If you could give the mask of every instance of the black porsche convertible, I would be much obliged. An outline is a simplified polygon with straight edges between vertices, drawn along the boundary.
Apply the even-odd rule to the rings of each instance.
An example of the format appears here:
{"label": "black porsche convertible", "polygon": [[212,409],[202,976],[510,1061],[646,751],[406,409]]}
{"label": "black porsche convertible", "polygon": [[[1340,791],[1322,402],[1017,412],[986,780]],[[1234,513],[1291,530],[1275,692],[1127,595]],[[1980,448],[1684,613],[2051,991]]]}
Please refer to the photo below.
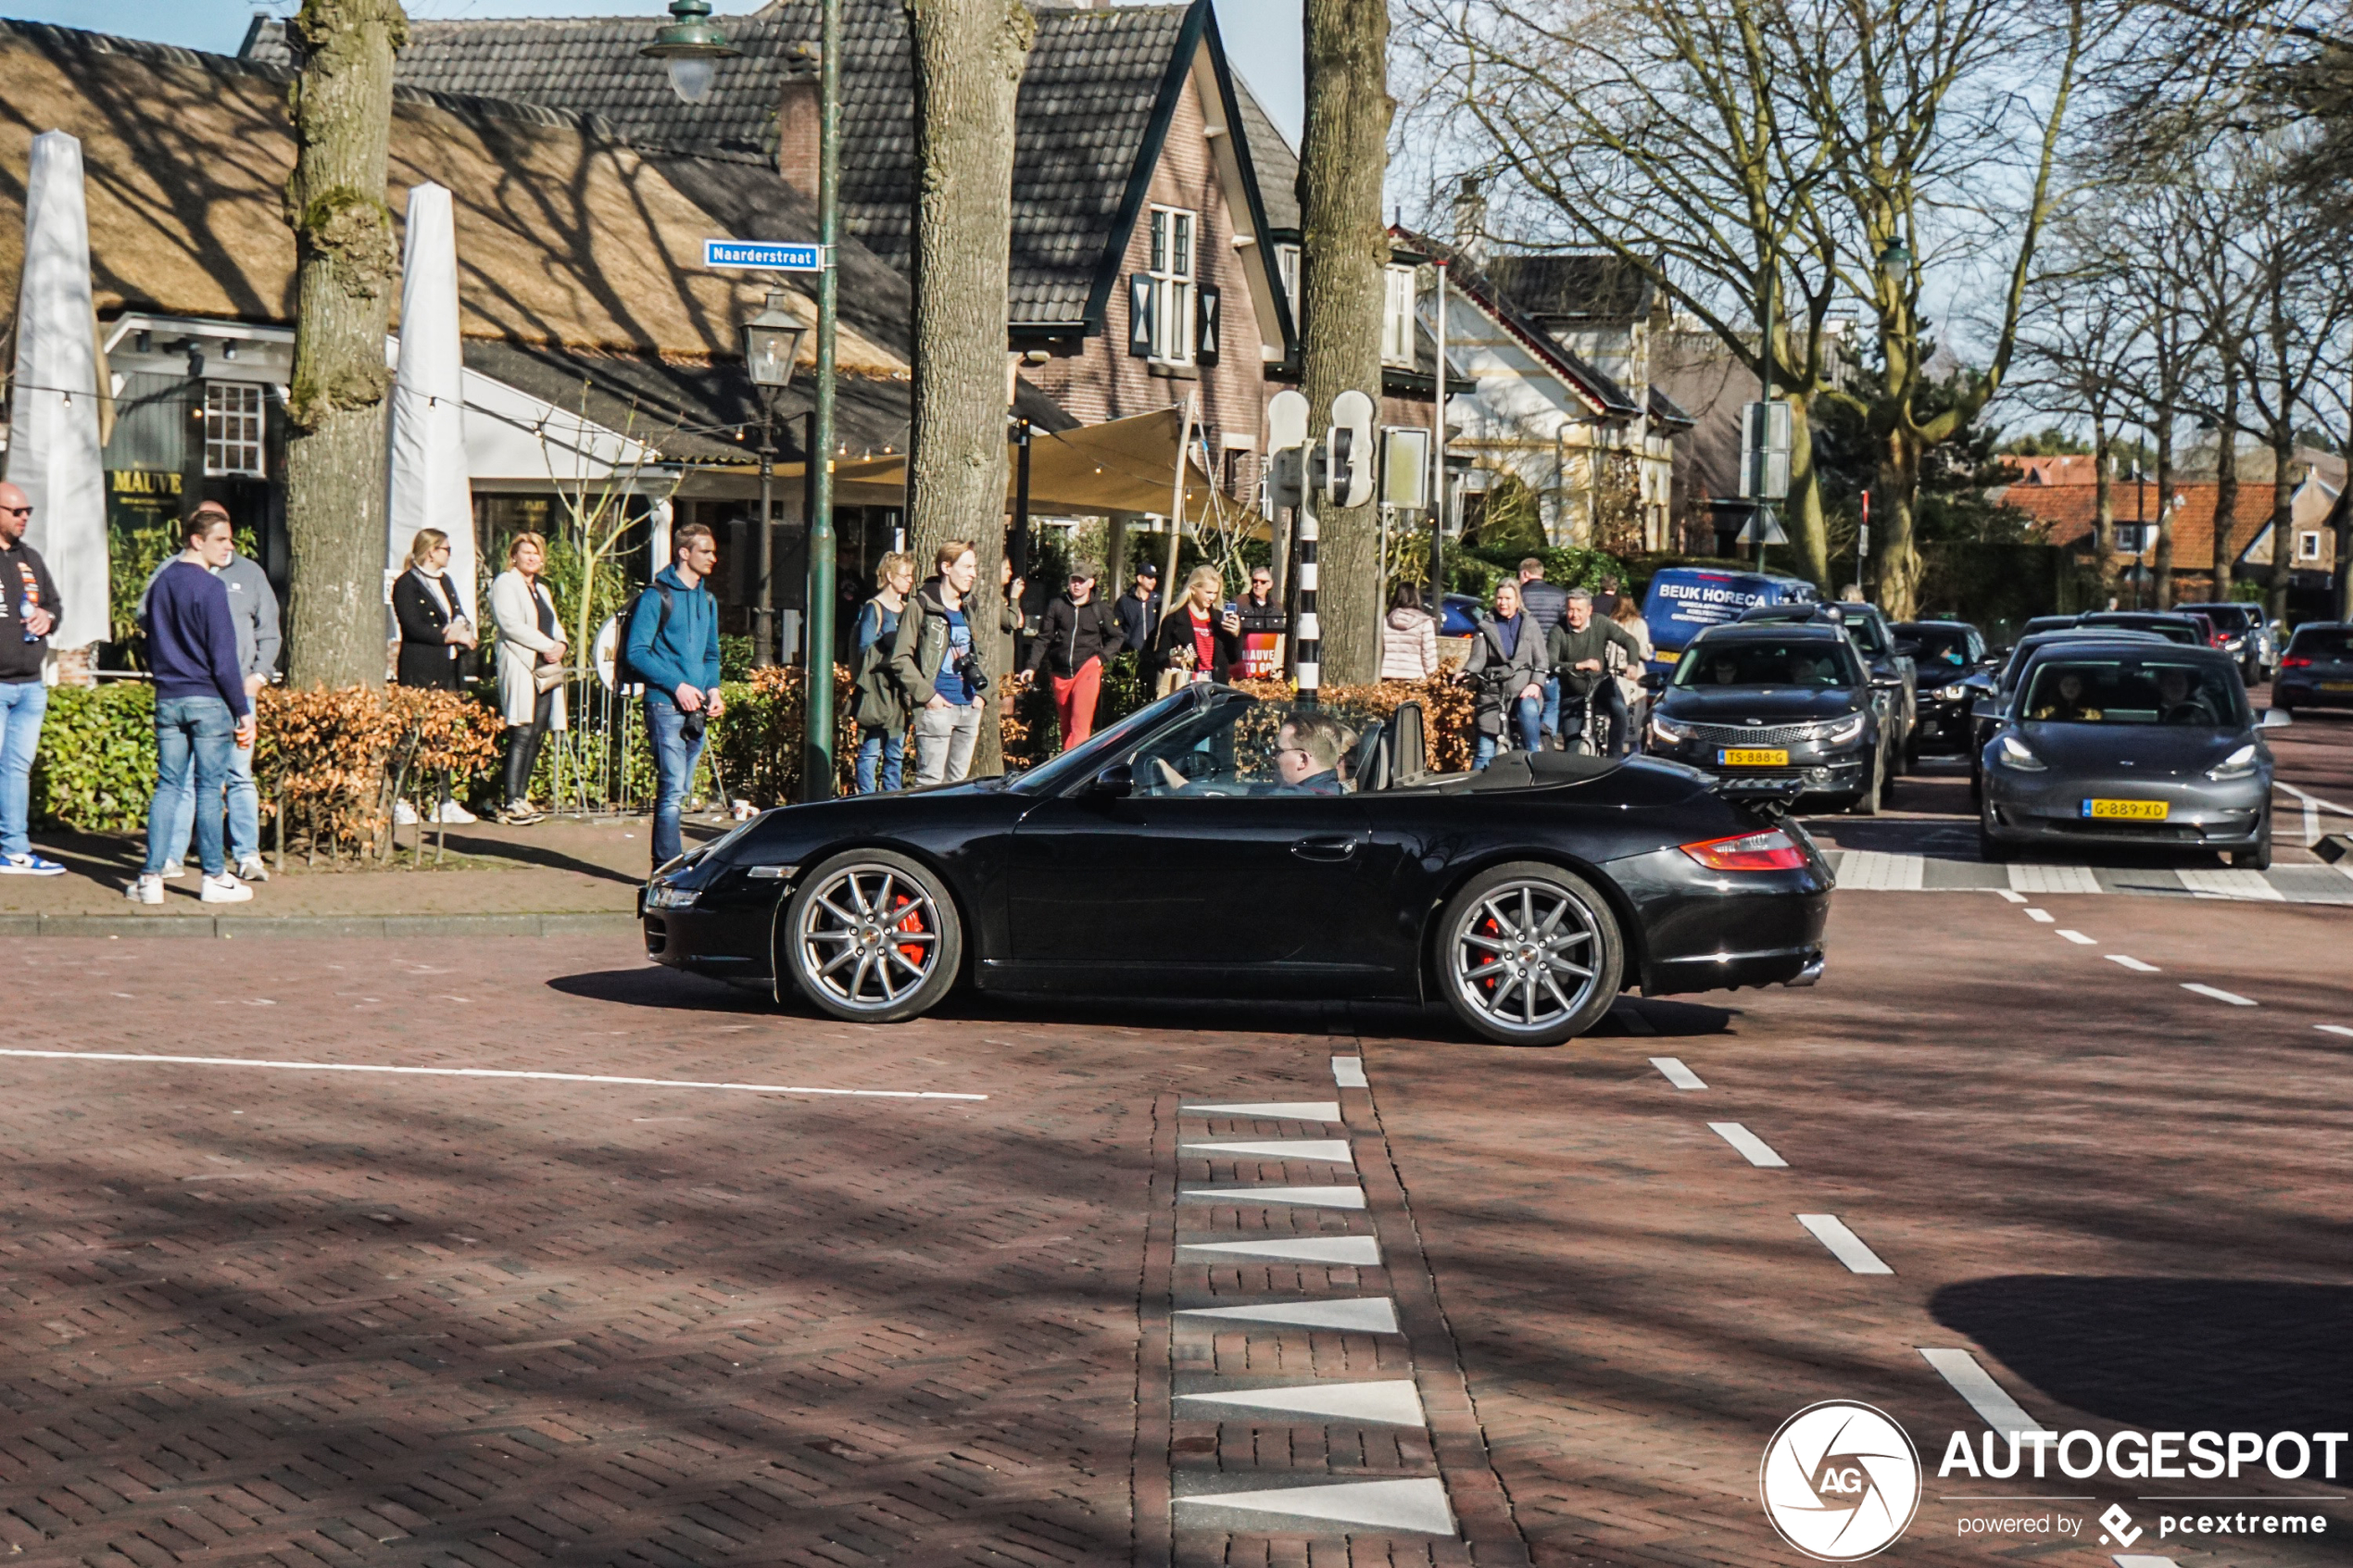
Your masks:
{"label": "black porsche convertible", "polygon": [[1441,996],[1472,1029],[1504,1044],[1555,1045],[1591,1028],[1625,987],[1654,995],[1813,981],[1819,973],[1831,875],[1812,842],[1768,806],[1725,799],[1699,771],[1658,759],[1506,753],[1483,771],[1442,776],[1428,771],[1420,705],[1378,717],[1264,699],[1203,683],[1155,702],[1041,767],[1001,779],[774,809],[659,870],[640,897],[648,953],[662,964],[795,993],[834,1018],[882,1022],[919,1016],[963,981],[987,991],[1190,997],[1314,997],[1422,1001]]}

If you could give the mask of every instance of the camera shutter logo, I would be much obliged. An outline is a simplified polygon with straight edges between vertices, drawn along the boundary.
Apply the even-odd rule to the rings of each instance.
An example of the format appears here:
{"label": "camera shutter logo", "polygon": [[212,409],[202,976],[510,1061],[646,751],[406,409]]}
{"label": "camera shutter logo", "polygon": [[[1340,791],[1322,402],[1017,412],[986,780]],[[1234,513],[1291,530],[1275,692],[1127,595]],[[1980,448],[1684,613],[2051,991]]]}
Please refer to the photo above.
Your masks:
{"label": "camera shutter logo", "polygon": [[1869,1406],[1847,1401],[1824,1401],[1801,1410],[1780,1427],[1767,1447],[1759,1473],[1760,1499],[1769,1520],[1784,1540],[1808,1557],[1823,1562],[1852,1562],[1876,1554],[1899,1537],[1914,1517],[1921,1492],[1921,1465],[1908,1436],[1888,1415]]}

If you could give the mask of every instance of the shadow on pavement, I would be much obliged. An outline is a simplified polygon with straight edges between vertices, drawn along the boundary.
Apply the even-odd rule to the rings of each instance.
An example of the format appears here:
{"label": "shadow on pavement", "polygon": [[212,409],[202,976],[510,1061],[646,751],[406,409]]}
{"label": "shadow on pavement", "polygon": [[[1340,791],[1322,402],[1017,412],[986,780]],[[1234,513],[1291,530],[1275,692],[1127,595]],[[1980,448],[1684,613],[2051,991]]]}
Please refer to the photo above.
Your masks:
{"label": "shadow on pavement", "polygon": [[2353,1316],[2353,1286],[2284,1282],[2220,1279],[2021,1275],[1971,1281],[1937,1291],[1930,1305],[1936,1321],[1971,1337],[2045,1395],[2104,1419],[2148,1430],[2301,1431],[2343,1429],[2345,1389],[2353,1386],[2353,1341],[2343,1331]]}
{"label": "shadow on pavement", "polygon": [[600,1002],[671,1010],[744,1012],[775,1011],[764,990],[740,986],[668,968],[650,965],[643,968],[559,976],[546,982],[549,988],[565,995]]}

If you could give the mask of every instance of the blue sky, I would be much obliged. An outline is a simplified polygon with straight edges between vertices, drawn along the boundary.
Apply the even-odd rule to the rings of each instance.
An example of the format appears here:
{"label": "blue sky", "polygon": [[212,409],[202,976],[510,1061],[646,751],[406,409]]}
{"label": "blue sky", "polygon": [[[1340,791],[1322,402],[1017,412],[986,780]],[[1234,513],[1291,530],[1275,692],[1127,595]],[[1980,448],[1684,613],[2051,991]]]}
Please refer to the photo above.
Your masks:
{"label": "blue sky", "polygon": [[[44,21],[224,53],[234,51],[256,9],[284,15],[296,8],[291,0],[273,0],[258,5],[239,0],[0,0],[0,13],[15,19]],[[1295,144],[1303,108],[1300,36],[1302,0],[1214,0],[1229,58]],[[407,0],[410,17],[420,19],[454,19],[492,16],[606,15],[643,9],[650,28],[664,17],[664,0]],[[713,0],[720,14],[737,14],[756,9],[761,0]]]}

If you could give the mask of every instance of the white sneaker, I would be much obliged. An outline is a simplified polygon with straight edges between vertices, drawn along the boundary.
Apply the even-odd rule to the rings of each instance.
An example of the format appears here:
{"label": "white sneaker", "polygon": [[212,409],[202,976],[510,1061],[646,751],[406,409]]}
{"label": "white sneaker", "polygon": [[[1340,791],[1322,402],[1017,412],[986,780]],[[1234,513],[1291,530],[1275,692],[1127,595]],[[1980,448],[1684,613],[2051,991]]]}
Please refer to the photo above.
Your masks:
{"label": "white sneaker", "polygon": [[412,806],[405,799],[396,799],[394,815],[396,823],[399,825],[415,825],[419,821],[418,814]]}
{"label": "white sneaker", "polygon": [[454,799],[442,801],[437,813],[437,821],[446,824],[462,824],[478,822],[478,817]]}
{"label": "white sneaker", "polygon": [[147,905],[161,905],[164,901],[164,889],[161,875],[142,872],[126,889],[126,897],[132,901]]}
{"label": "white sneaker", "polygon": [[181,880],[186,876],[186,869],[183,862],[171,862],[159,874],[163,880]]}
{"label": "white sneaker", "polygon": [[247,858],[237,866],[234,876],[246,883],[270,881],[270,874],[263,860],[258,856]]}
{"label": "white sneaker", "polygon": [[202,901],[208,903],[232,903],[250,900],[253,896],[252,889],[233,876],[225,873],[217,877],[208,876],[204,879],[201,895]]}

